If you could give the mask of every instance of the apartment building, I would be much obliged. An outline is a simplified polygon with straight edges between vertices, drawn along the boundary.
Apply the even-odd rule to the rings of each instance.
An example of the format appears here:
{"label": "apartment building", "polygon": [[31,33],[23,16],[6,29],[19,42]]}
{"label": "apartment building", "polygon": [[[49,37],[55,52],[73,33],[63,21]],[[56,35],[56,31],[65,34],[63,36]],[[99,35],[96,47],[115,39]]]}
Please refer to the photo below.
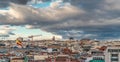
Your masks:
{"label": "apartment building", "polygon": [[104,54],[105,56],[105,62],[120,62],[120,45],[116,45],[114,46],[108,46]]}

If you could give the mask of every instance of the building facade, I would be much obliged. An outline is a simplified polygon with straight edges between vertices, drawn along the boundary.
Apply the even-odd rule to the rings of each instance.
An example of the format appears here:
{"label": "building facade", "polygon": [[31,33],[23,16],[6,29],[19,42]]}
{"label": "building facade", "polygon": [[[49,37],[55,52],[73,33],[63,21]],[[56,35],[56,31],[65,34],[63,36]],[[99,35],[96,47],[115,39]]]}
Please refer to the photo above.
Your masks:
{"label": "building facade", "polygon": [[105,62],[120,62],[120,46],[111,46],[107,47],[107,48],[105,52]]}

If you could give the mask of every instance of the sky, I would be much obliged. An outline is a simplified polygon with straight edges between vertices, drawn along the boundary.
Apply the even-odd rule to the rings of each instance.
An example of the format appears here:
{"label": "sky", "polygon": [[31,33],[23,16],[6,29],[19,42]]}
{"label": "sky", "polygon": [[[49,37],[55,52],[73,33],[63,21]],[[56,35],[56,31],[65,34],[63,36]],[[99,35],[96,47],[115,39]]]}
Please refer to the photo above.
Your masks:
{"label": "sky", "polygon": [[[40,0],[37,2],[36,2],[33,0],[0,0],[0,26],[1,26],[0,30],[1,35],[9,35],[9,37],[16,37],[21,36],[21,37],[33,35],[38,35],[38,33],[43,35],[46,36],[46,35],[48,36],[47,38],[50,36],[57,36],[61,38],[66,39],[70,37],[74,37],[76,39],[88,38],[92,39],[103,40],[119,40],[120,38],[120,28],[119,30],[120,24],[120,3],[119,5],[120,1],[118,0]],[[5,27],[5,29],[4,29],[1,27]]]}

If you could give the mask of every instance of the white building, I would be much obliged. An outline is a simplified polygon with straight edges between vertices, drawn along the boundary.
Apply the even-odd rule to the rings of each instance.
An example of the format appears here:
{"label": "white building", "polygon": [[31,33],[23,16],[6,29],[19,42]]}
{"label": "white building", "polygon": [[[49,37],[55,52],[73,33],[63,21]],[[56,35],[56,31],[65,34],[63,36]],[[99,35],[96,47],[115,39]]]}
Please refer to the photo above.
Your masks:
{"label": "white building", "polygon": [[96,49],[97,50],[91,50],[91,54],[94,60],[104,60],[104,52]]}
{"label": "white building", "polygon": [[105,62],[120,62],[120,45],[117,45],[113,46],[108,46],[105,52]]}
{"label": "white building", "polygon": [[101,50],[93,49],[95,50],[91,50],[91,56],[86,59],[85,62],[95,62],[93,61],[100,62],[104,62],[104,51],[99,51]]}

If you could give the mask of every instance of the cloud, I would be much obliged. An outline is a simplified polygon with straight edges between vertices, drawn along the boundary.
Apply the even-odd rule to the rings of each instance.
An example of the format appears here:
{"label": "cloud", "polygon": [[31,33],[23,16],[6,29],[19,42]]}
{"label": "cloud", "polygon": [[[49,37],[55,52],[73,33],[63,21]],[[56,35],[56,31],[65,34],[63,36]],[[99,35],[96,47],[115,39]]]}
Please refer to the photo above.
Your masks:
{"label": "cloud", "polygon": [[28,0],[10,0],[10,2],[18,4],[27,4]]}
{"label": "cloud", "polygon": [[4,8],[9,6],[9,2],[8,4],[9,0],[0,0],[0,8]]}
{"label": "cloud", "polygon": [[[6,12],[6,15],[1,18],[6,21],[2,21],[1,19],[1,22],[5,24],[5,23],[14,24],[32,24],[39,23],[37,24],[42,23],[55,23],[67,20],[68,19],[72,19],[72,17],[77,16],[79,14],[85,13],[84,12],[84,11],[79,9],[79,8],[69,5],[65,5],[64,7],[60,8],[55,8],[57,7],[53,8],[54,7],[50,8],[52,7],[47,8],[43,8],[42,10],[42,8],[38,9],[32,8],[28,6],[13,4],[11,4],[10,10],[9,10],[7,14]],[[32,22],[34,23],[31,23]]]}
{"label": "cloud", "polygon": [[35,28],[33,25],[25,25],[25,28],[30,29]]}
{"label": "cloud", "polygon": [[120,6],[119,8],[120,3],[119,5],[120,1],[119,0],[113,1],[115,0],[104,0],[106,1],[104,2],[108,4],[105,4],[104,8],[107,10],[120,10]]}
{"label": "cloud", "polygon": [[12,32],[17,28],[10,27],[9,25],[1,25],[0,28],[0,36],[5,36],[14,35],[16,34]]}
{"label": "cloud", "polygon": [[[82,37],[86,36],[85,37],[89,35],[89,37],[93,38],[94,37],[98,38],[99,37],[103,37],[99,39],[106,38],[111,38],[112,36],[119,37],[120,35],[114,35],[120,31],[119,29],[120,25],[118,24],[120,24],[119,19],[120,21],[120,12],[119,3],[120,1],[112,0],[77,0],[71,0],[71,3],[70,1],[61,5],[63,6],[61,7],[60,8],[61,4],[57,2],[50,3],[52,4],[49,7],[45,8],[36,8],[38,9],[25,5],[11,4],[10,9],[9,11],[0,16],[0,20],[1,24],[21,25],[32,25],[35,27],[29,26],[25,26],[28,28],[39,28],[53,33],[60,34],[64,36],[72,34],[72,35],[75,34],[79,37],[84,36]],[[81,31],[81,29],[84,33],[83,34],[79,33],[76,34],[75,31]],[[63,34],[61,33],[65,33],[65,31],[69,34]],[[74,33],[68,31],[71,31],[74,30]],[[69,6],[68,4],[69,2]]]}
{"label": "cloud", "polygon": [[9,7],[10,2],[11,3],[20,4],[24,5],[27,4],[28,0],[0,0],[0,10],[1,8],[4,9],[8,7]]}

